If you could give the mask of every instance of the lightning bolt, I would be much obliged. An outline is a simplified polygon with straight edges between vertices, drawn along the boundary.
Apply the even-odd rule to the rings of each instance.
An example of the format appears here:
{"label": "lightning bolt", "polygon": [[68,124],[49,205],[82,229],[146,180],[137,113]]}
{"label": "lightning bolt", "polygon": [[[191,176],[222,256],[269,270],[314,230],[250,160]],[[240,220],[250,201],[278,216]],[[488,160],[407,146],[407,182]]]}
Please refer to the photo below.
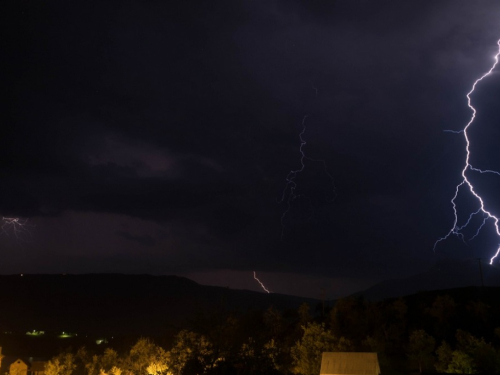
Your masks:
{"label": "lightning bolt", "polygon": [[257,272],[253,271],[253,275],[254,279],[258,282],[264,291],[268,293],[271,293],[271,291],[267,289],[261,281],[257,278],[256,273]]}
{"label": "lightning bolt", "polygon": [[[492,170],[483,170],[472,166],[470,162],[470,142],[468,130],[475,120],[477,111],[471,103],[471,96],[474,92],[478,83],[491,74],[499,62],[500,50],[500,39],[497,43],[499,49],[497,53],[494,57],[494,62],[488,71],[475,81],[471,89],[466,95],[468,106],[472,112],[471,118],[462,130],[458,131],[449,131],[458,134],[463,134],[466,142],[466,153],[465,164],[461,173],[462,179],[455,189],[455,193],[451,201],[454,214],[454,220],[453,225],[449,232],[443,237],[439,238],[434,245],[434,251],[439,243],[449,238],[450,236],[455,235],[465,241],[462,231],[470,222],[475,215],[483,214],[483,221],[477,230],[475,235],[471,239],[475,238],[485,224],[487,220],[493,220],[496,233],[500,238],[499,218],[492,214],[486,207],[484,200],[476,191],[472,183],[467,176],[468,171],[483,173],[492,173],[500,176],[500,172]],[[479,207],[477,211],[471,213],[465,224],[461,226],[458,225],[458,216],[456,200],[461,189],[465,189],[477,200]],[[495,254],[490,260],[491,265],[494,260],[500,253],[500,244]]]}
{"label": "lightning bolt", "polygon": [[320,163],[322,164],[325,173],[331,181],[333,194],[332,201],[335,197],[335,187],[332,176],[327,169],[326,162],[322,159],[316,159],[306,156],[304,149],[307,143],[304,138],[304,135],[306,131],[306,127],[305,123],[308,115],[305,115],[302,120],[302,129],[299,135],[300,145],[299,149],[300,155],[300,168],[289,172],[286,178],[286,183],[279,203],[286,202],[286,208],[281,217],[281,223],[282,227],[281,238],[283,239],[286,227],[285,224],[285,219],[291,208],[292,202],[301,197],[308,199],[310,198],[301,194],[297,194],[296,190],[298,186],[296,180],[297,176],[305,170],[306,166],[305,162],[308,161]]}
{"label": "lightning bolt", "polygon": [[2,217],[2,224],[1,228],[2,232],[8,235],[12,234],[19,239],[21,235],[26,233],[30,234],[29,230],[27,229],[27,225],[28,219],[23,219],[16,217]]}

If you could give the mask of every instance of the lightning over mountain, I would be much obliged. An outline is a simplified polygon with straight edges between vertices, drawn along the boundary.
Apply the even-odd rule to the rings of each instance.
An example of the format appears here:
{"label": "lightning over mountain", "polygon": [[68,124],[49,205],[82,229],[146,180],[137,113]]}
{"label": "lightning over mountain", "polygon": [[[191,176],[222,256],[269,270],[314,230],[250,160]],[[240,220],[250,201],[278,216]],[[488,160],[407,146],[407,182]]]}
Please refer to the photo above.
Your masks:
{"label": "lightning over mountain", "polygon": [[254,279],[258,282],[263,290],[268,293],[271,293],[271,291],[267,289],[261,281],[257,278],[256,273],[254,270],[253,275]]}
{"label": "lightning over mountain", "polygon": [[[475,215],[482,215],[482,222],[475,234],[470,240],[477,236],[488,220],[493,222],[496,233],[500,241],[500,235],[499,218],[493,214],[482,196],[478,193],[470,179],[470,173],[478,173],[482,174],[486,173],[493,174],[500,176],[500,172],[487,169],[481,169],[473,166],[470,161],[471,157],[471,141],[468,132],[469,128],[473,125],[477,112],[476,108],[472,104],[471,96],[480,82],[491,74],[499,62],[500,50],[500,39],[497,43],[499,49],[497,53],[494,57],[494,61],[489,70],[474,82],[471,89],[467,94],[467,103],[472,112],[471,118],[462,130],[458,131],[450,131],[454,133],[463,134],[466,143],[465,154],[466,154],[464,166],[461,173],[462,178],[460,183],[456,186],[454,195],[451,200],[454,216],[453,226],[445,236],[438,239],[434,245],[434,251],[440,242],[444,241],[453,235],[457,236],[465,241],[463,230],[468,226]],[[464,225],[458,225],[459,218],[457,204],[458,195],[462,191],[475,201],[478,208],[470,214]],[[494,255],[490,260],[491,265],[500,253],[500,244]]]}

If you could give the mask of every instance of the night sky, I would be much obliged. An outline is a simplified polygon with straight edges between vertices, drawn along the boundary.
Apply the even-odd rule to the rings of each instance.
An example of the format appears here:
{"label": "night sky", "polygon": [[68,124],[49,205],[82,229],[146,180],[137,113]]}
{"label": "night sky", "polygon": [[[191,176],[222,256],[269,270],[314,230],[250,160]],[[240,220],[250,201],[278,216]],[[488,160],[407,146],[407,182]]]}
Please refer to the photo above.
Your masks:
{"label": "night sky", "polygon": [[[451,199],[465,161],[464,136],[443,131],[462,129],[470,117],[465,96],[474,81],[491,67],[500,37],[500,5],[498,1],[447,0],[227,1],[130,1],[43,1],[9,0],[0,2],[0,80],[4,98],[0,102],[0,217],[20,217],[27,225],[16,235],[8,225],[0,236],[0,273],[122,273],[173,274],[188,277],[200,283],[260,291],[252,271],[274,292],[313,297],[333,298],[363,289],[379,281],[420,273],[442,258],[491,258],[499,242],[488,222],[479,237],[465,244],[453,237],[433,249],[434,242],[453,226]],[[500,169],[500,69],[479,85],[473,100],[479,113],[471,135],[472,164],[485,169]],[[500,176],[476,175],[472,178],[494,214],[500,214]],[[467,210],[477,207],[464,197],[459,199],[464,224]],[[301,131],[304,168],[287,185],[288,172],[301,169]]]}

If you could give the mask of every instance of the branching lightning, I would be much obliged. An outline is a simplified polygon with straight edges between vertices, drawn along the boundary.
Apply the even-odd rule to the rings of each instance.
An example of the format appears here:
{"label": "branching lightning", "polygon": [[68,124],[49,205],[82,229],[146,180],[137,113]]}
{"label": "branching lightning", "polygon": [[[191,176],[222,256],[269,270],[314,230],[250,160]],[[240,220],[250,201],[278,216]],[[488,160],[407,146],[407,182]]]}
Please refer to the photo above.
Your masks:
{"label": "branching lightning", "polygon": [[253,275],[255,280],[259,283],[263,290],[268,293],[271,293],[271,291],[267,289],[264,285],[256,276],[256,273],[257,272],[253,271]]}
{"label": "branching lightning", "polygon": [[305,162],[308,161],[320,163],[323,165],[324,171],[330,180],[332,185],[333,196],[332,201],[335,196],[335,187],[332,175],[328,172],[326,164],[323,159],[316,159],[306,156],[304,149],[307,143],[304,138],[304,135],[306,131],[306,127],[305,123],[308,115],[304,115],[302,122],[302,129],[299,134],[300,144],[299,149],[300,155],[300,168],[289,172],[286,178],[286,183],[279,203],[286,202],[286,208],[281,217],[282,231],[281,236],[283,240],[285,228],[285,218],[291,208],[293,201],[301,197],[304,198],[309,199],[308,197],[301,194],[297,194],[296,191],[298,186],[296,180],[297,176],[303,172],[306,167]]}
{"label": "branching lightning", "polygon": [[2,224],[1,228],[2,232],[8,235],[12,234],[18,239],[24,234],[30,234],[29,229],[28,231],[27,225],[28,219],[23,219],[16,217],[2,217]]}
{"label": "branching lightning", "polygon": [[[453,225],[449,232],[443,237],[438,239],[434,245],[434,251],[439,243],[447,239],[453,234],[465,241],[464,235],[462,231],[470,222],[475,215],[483,215],[483,221],[477,230],[475,234],[471,239],[475,238],[488,220],[492,220],[498,237],[500,237],[499,218],[494,215],[486,208],[486,204],[483,199],[476,191],[472,183],[467,176],[468,171],[483,173],[492,173],[500,176],[500,172],[492,170],[483,170],[472,166],[470,162],[470,141],[468,133],[468,129],[473,123],[475,119],[477,111],[471,104],[471,96],[474,92],[478,83],[491,74],[499,62],[500,50],[500,39],[497,43],[499,49],[494,58],[494,62],[488,71],[475,81],[471,89],[466,95],[468,106],[472,110],[472,115],[469,121],[461,131],[449,131],[455,133],[463,133],[466,144],[466,153],[465,164],[461,172],[462,179],[455,189],[455,193],[451,201],[454,214],[454,220]],[[465,224],[460,226],[458,224],[458,216],[456,199],[461,188],[465,189],[477,200],[479,207],[476,211],[471,213]],[[490,260],[491,265],[500,253],[500,244],[495,254]]]}

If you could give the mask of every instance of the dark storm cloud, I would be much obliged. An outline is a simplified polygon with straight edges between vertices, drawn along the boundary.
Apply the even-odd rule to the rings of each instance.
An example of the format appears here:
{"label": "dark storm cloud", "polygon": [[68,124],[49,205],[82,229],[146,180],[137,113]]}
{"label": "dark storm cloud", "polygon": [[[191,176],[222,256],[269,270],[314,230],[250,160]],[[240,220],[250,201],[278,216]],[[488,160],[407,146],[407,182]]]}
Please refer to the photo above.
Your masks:
{"label": "dark storm cloud", "polygon": [[[451,221],[449,203],[464,142],[442,129],[458,129],[468,115],[463,96],[472,81],[490,62],[500,30],[497,24],[500,6],[494,1],[336,1],[249,1],[199,2],[125,1],[121,2],[5,1],[1,18],[3,58],[0,75],[8,100],[0,103],[4,125],[0,139],[0,213],[49,220],[75,215],[80,226],[87,214],[97,221],[95,236],[119,253],[110,255],[103,249],[103,270],[119,263],[121,269],[133,269],[142,259],[132,251],[116,249],[136,244],[152,251],[143,264],[168,264],[169,272],[220,269],[245,271],[253,268],[274,272],[377,279],[414,272],[432,257],[431,245]],[[305,120],[304,149],[310,158],[325,160],[325,164],[309,160],[297,180],[296,194],[286,215],[288,196],[280,203],[289,171],[301,168],[299,133]],[[108,221],[125,220],[129,229],[145,220],[162,226],[166,234],[106,227]],[[76,260],[86,249],[64,235],[55,247],[73,246]],[[477,157],[492,160],[495,153],[485,151]],[[488,139],[496,138],[493,125]]]}
{"label": "dark storm cloud", "polygon": [[125,231],[117,231],[116,234],[126,239],[131,241],[136,242],[144,246],[154,246],[156,242],[156,240],[150,236],[148,235],[134,235],[129,233]]}

